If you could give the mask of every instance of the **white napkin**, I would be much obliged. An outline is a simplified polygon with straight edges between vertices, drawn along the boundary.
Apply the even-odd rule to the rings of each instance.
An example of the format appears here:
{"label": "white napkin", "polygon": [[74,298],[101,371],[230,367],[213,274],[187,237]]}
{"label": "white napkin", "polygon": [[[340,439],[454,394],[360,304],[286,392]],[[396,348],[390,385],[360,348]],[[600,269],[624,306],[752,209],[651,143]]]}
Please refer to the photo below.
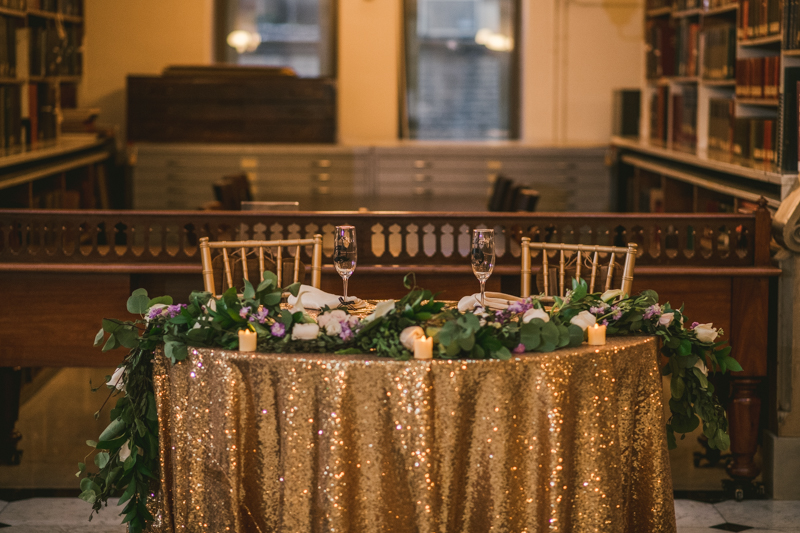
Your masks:
{"label": "white napkin", "polygon": [[[502,293],[492,292],[487,292],[485,295],[485,304],[488,309],[497,310],[506,310],[511,303],[521,301],[521,298]],[[458,304],[458,309],[462,312],[470,311],[477,307],[480,307],[480,292],[472,295],[466,296],[461,299]]]}
{"label": "white napkin", "polygon": [[[287,302],[290,306],[295,307],[299,299],[303,307],[311,309],[320,309],[327,306],[333,310],[341,305],[340,296],[328,293],[308,285],[301,285],[297,297],[289,295]],[[348,296],[348,304],[356,308],[360,308],[366,306],[366,302],[356,297]]]}

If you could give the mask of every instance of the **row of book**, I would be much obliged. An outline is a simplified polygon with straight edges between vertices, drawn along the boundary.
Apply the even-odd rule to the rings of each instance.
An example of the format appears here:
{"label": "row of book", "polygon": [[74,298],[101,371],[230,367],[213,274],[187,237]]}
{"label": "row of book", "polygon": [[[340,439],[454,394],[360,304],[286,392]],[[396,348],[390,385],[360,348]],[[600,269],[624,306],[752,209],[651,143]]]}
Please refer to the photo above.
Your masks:
{"label": "row of book", "polygon": [[703,75],[704,79],[718,80],[733,79],[735,70],[737,38],[735,25],[731,23],[720,23],[716,25],[704,28],[703,32],[705,45],[703,63]]}
{"label": "row of book", "polygon": [[786,5],[785,10],[786,10],[785,21],[783,25],[783,45],[785,49],[800,49],[800,0],[784,0]]}
{"label": "row of book", "polygon": [[27,38],[18,39],[18,43],[28,42],[30,47],[30,76],[70,76],[82,74],[81,33],[80,26],[73,24],[57,25],[54,21],[48,20],[42,25],[33,25],[19,30],[28,33]]}
{"label": "row of book", "polygon": [[53,85],[42,83],[33,83],[22,85],[0,85],[0,148],[7,148],[23,145],[35,147],[39,142],[55,138],[57,134],[56,129],[56,90]]}
{"label": "row of book", "polygon": [[774,99],[779,97],[780,73],[780,56],[772,56],[770,57],[763,57],[740,59],[736,61],[736,86],[735,93],[737,97],[748,98],[755,98]]}
{"label": "row of book", "polygon": [[698,61],[698,55],[700,35],[700,24],[687,18],[682,18],[678,24],[676,35],[676,74],[679,76],[699,76]]}
{"label": "row of book", "polygon": [[645,34],[647,52],[646,61],[646,75],[649,80],[667,76],[674,76],[676,71],[676,55],[675,51],[676,41],[675,23],[671,18],[662,17],[647,20]]}
{"label": "row of book", "polygon": [[696,86],[685,86],[677,93],[672,95],[672,117],[673,121],[672,138],[673,148],[686,151],[695,151],[697,144],[697,99],[698,91]]}
{"label": "row of book", "polygon": [[0,0],[0,7],[14,10],[23,11],[27,9],[27,4],[26,0]]}
{"label": "row of book", "polygon": [[778,142],[777,137],[777,120],[769,118],[750,118],[736,117],[733,99],[720,99],[716,98],[709,101],[709,121],[708,144],[709,151],[725,154],[741,161],[772,166],[777,165]]}
{"label": "row of book", "polygon": [[714,9],[737,3],[737,0],[646,0],[645,5],[647,10],[659,9],[669,7],[674,11],[681,11],[693,9],[701,9],[705,10]]}
{"label": "row of book", "polygon": [[739,0],[739,20],[737,30],[737,37],[741,40],[745,40],[773,35],[781,33],[781,23],[783,7],[783,0]]}
{"label": "row of book", "polygon": [[17,19],[13,17],[9,17],[0,15],[0,78],[15,78],[17,73],[16,68],[17,60],[16,43]]}

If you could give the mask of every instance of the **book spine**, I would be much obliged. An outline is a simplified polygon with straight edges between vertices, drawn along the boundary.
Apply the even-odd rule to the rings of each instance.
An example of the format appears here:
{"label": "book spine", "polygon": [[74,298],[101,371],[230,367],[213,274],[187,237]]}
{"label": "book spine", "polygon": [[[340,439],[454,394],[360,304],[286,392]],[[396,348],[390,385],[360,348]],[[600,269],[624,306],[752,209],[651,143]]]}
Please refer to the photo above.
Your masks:
{"label": "book spine", "polygon": [[34,83],[28,84],[29,100],[29,112],[30,130],[29,134],[30,140],[30,145],[33,149],[38,143],[39,139],[39,134],[38,119],[39,115],[38,98],[38,86]]}

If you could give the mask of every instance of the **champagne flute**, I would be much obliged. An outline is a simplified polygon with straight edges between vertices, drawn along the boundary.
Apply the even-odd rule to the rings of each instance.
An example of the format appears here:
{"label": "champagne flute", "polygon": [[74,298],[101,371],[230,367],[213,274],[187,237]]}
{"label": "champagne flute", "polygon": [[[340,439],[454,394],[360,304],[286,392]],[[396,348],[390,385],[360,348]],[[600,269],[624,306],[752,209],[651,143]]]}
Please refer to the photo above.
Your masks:
{"label": "champagne flute", "polygon": [[495,261],[495,238],[493,229],[473,229],[473,235],[471,253],[471,261],[473,271],[480,283],[481,291],[481,307],[485,308],[485,283],[492,273]]}
{"label": "champagne flute", "polygon": [[357,259],[356,236],[356,231],[354,226],[336,226],[335,231],[335,240],[333,260],[336,270],[343,280],[344,296],[342,301],[346,306],[348,293],[348,280],[356,268]]}

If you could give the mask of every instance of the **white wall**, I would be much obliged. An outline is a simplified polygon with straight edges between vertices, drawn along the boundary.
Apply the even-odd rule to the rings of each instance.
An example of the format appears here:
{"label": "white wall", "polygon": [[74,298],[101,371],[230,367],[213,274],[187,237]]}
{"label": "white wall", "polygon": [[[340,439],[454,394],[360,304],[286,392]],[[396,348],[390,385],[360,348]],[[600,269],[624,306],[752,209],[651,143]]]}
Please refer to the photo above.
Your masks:
{"label": "white wall", "polygon": [[[590,0],[574,2],[563,0],[523,0],[522,76],[522,141],[530,145],[577,145],[606,143],[611,131],[611,89],[638,86],[642,75],[642,2],[619,0]],[[124,133],[125,107],[125,79],[128,74],[156,74],[169,64],[208,64],[212,58],[212,0],[86,0],[85,74],[81,89],[81,106],[101,107],[100,123],[117,124]],[[401,12],[402,0],[339,0],[338,58],[339,140],[344,143],[390,143],[397,139],[398,118]]]}

